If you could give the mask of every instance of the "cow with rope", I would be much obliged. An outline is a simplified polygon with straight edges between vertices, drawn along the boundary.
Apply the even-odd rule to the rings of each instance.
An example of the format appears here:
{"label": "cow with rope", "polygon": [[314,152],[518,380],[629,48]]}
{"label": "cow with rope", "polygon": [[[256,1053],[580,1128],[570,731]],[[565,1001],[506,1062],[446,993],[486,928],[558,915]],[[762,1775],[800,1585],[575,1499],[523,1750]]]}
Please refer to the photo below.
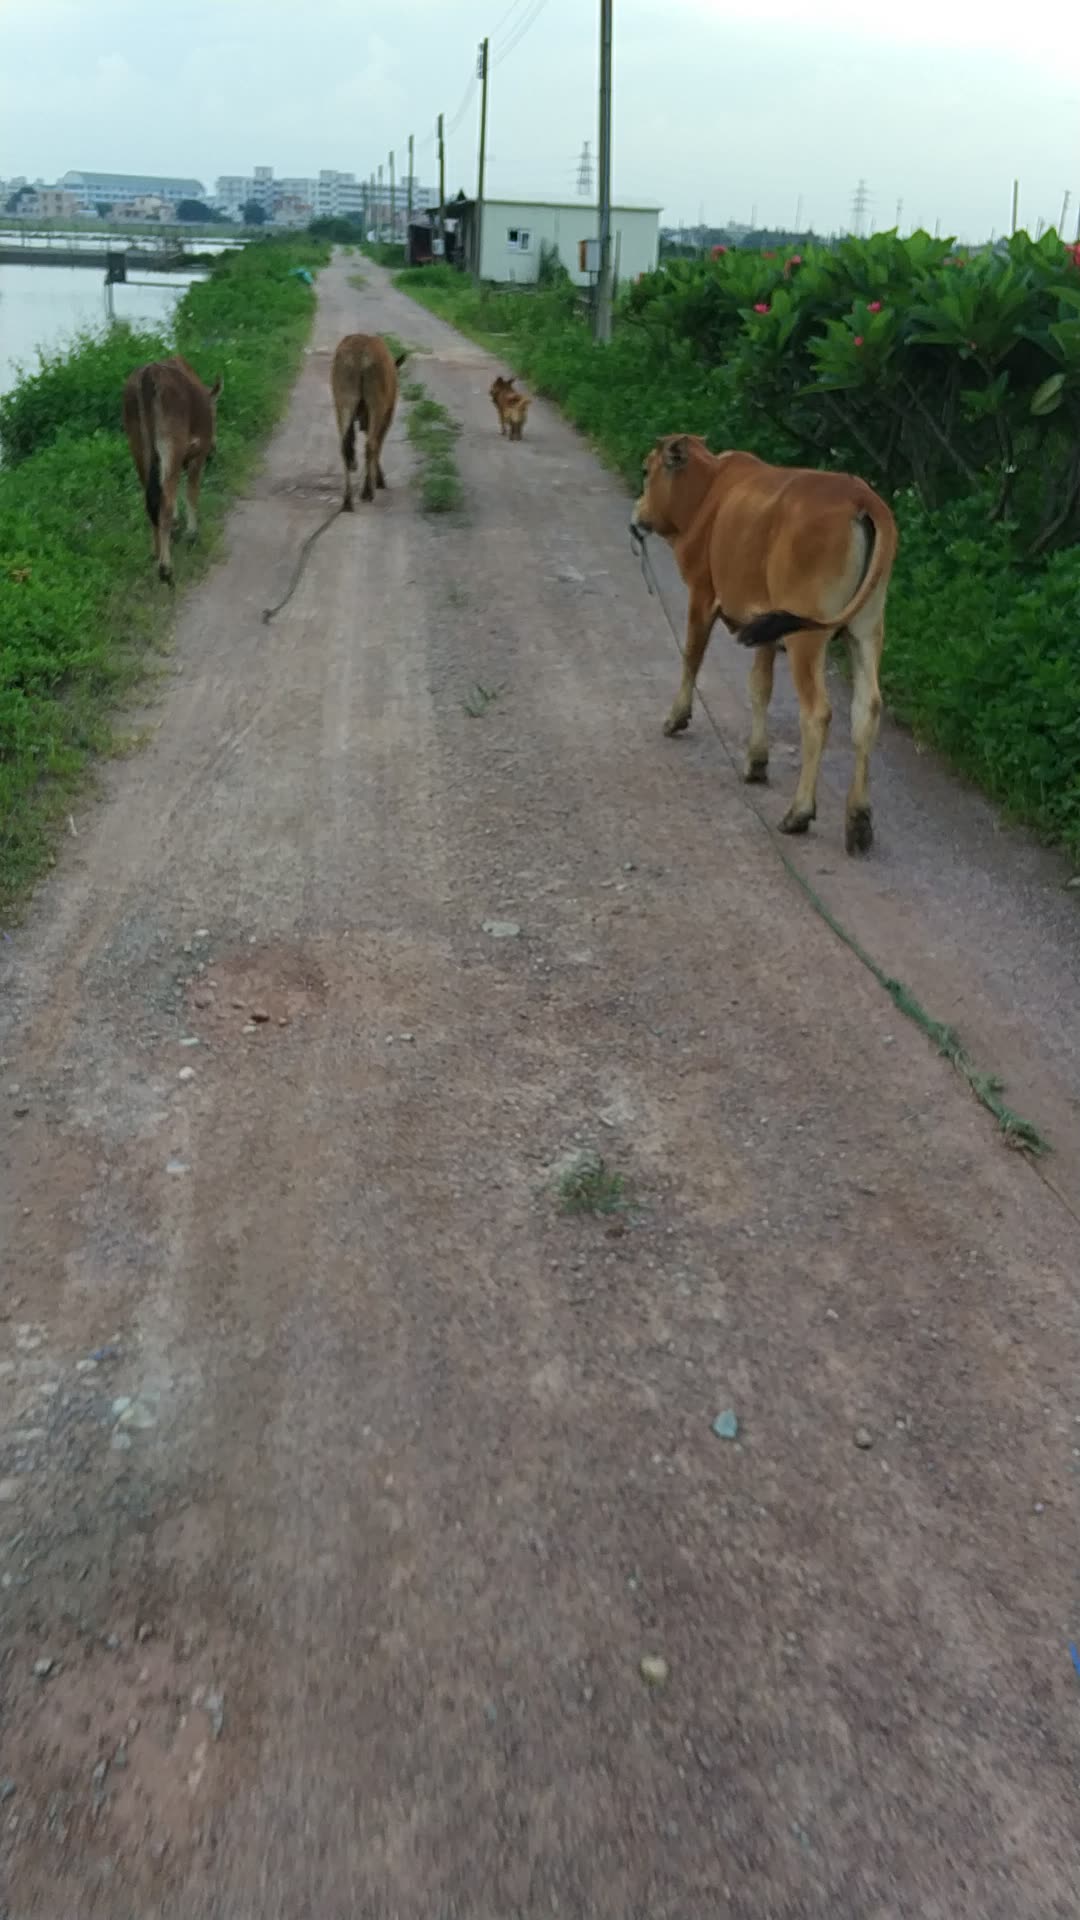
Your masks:
{"label": "cow with rope", "polygon": [[644,535],[655,532],[670,544],[690,596],[681,687],[663,728],[669,736],[683,731],[690,723],[696,680],[717,618],[755,655],[750,677],[752,719],[745,775],[747,782],[762,783],[768,779],[767,713],[772,691],[776,651],[784,645],[799,701],[802,758],[797,792],[780,825],[785,834],[804,833],[815,817],[818,775],[831,717],[825,669],[829,640],[842,633],[849,646],[853,680],[851,729],[856,766],[847,799],[845,840],[848,853],[869,851],[873,838],[868,768],[880,721],[879,668],[883,645],[885,600],[897,549],[897,527],[888,506],[864,481],[850,475],[773,466],[744,451],[711,454],[702,438],[676,434],[657,441],[644,462],[643,488],[631,521],[632,539],[644,554]]}

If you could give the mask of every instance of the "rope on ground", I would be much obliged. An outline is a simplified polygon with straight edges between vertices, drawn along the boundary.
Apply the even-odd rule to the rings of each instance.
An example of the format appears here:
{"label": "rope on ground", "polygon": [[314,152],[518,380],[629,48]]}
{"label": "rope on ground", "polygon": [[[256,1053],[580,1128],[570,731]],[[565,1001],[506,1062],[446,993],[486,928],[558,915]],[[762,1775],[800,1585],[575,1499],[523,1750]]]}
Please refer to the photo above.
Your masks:
{"label": "rope on ground", "polygon": [[309,551],[317,540],[343,511],[343,506],[339,503],[321,524],[307,538],[302,545],[290,584],[285,595],[275,606],[263,610],[262,623],[267,624],[288,604],[296,590],[303,572]]}
{"label": "rope on ground", "polygon": [[[728,761],[739,780],[739,796],[760,825],[789,877],[794,881],[814,911],[891,998],[898,1011],[915,1024],[961,1075],[974,1095],[994,1118],[1007,1145],[1024,1153],[1033,1163],[1051,1150],[1049,1143],[1033,1123],[1016,1114],[1003,1099],[1003,1084],[997,1076],[980,1071],[969,1056],[956,1029],[933,1018],[901,981],[890,976],[837,918],[783,848],[766,816],[745,789],[739,758],[699,689],[696,696]],[[681,659],[684,651],[650,560],[643,535],[635,527],[630,535],[649,594],[657,599]],[[1074,1218],[1080,1219],[1068,1200],[1038,1166],[1040,1177]]]}

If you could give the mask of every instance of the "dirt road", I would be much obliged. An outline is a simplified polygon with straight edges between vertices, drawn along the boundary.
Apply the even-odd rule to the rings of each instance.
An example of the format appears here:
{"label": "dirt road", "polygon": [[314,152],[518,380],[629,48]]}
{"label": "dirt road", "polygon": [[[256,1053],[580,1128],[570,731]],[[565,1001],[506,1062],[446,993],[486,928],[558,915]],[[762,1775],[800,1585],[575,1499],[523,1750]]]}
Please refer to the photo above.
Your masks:
{"label": "dirt road", "polygon": [[[1073,1920],[1080,1881],[1077,1477],[1080,1453],[1077,1221],[811,908],[782,868],[704,717],[681,743],[660,736],[678,664],[626,548],[626,498],[552,411],[535,406],[521,446],[498,438],[488,360],[371,277],[357,293],[339,264],[322,276],[314,346],[261,477],[230,523],[229,556],[184,603],[148,749],[110,769],[26,924],[0,947],[0,1606],[0,1909],[9,1919],[494,1920],[553,1915],[651,1920]],[[963,1035],[1059,1148],[1046,1172],[1070,1201],[1079,1164],[1076,909],[1056,870],[905,742],[886,736],[877,767],[878,851],[856,867],[841,852],[847,730],[838,711],[818,827],[796,857],[875,958]],[[391,328],[429,352],[421,375],[457,417],[468,512],[458,525],[421,518],[400,422],[385,460],[392,491],[322,537],[294,601],[269,629],[259,620],[340,484],[327,386],[330,348],[355,326]],[[622,1214],[564,1218],[552,1193],[553,1169],[578,1148],[598,1150],[633,1193]],[[716,717],[741,738],[745,663],[717,645],[704,681]],[[772,816],[793,782],[791,703],[779,706]],[[738,1415],[737,1440],[712,1433],[722,1410]]]}

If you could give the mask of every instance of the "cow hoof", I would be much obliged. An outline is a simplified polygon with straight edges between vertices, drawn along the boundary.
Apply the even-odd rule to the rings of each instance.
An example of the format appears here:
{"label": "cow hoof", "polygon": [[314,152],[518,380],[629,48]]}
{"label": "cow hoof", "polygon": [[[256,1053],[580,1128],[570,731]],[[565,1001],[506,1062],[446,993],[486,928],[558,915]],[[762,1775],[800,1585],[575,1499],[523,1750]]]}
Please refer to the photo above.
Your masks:
{"label": "cow hoof", "polygon": [[159,577],[160,581],[170,586],[174,585],[174,577],[172,568],[159,563]]}
{"label": "cow hoof", "polygon": [[779,825],[779,831],[786,835],[798,835],[805,834],[816,817],[816,807],[810,810],[798,810],[793,807],[785,814]]}
{"label": "cow hoof", "polygon": [[361,501],[369,503],[375,499],[375,490],[366,485],[361,492]]}
{"label": "cow hoof", "polygon": [[744,776],[745,784],[756,784],[767,785],[769,778],[767,760],[748,760]]}
{"label": "cow hoof", "polygon": [[353,502],[351,495],[343,499],[341,511],[350,513],[354,511]]}
{"label": "cow hoof", "polygon": [[666,720],[663,727],[663,732],[666,737],[672,737],[684,731],[689,727],[691,716],[690,712],[681,712],[676,710],[671,713]]}
{"label": "cow hoof", "polygon": [[846,819],[845,846],[848,854],[866,853],[873,847],[873,827],[871,808],[861,808],[850,814]]}

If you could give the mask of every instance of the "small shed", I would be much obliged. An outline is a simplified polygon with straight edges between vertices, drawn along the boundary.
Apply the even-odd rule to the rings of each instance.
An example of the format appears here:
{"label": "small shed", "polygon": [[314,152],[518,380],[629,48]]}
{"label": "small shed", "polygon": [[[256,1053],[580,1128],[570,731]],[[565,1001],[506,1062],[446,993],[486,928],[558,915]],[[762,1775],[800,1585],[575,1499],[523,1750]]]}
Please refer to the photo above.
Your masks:
{"label": "small shed", "polygon": [[[582,243],[598,237],[598,211],[590,203],[484,199],[482,222],[476,200],[456,204],[453,211],[463,219],[465,261],[475,269],[477,258],[477,228],[481,233],[479,278],[499,284],[534,284],[539,278],[542,258],[555,255],[577,285],[588,286],[590,277],[583,264]],[[626,282],[655,269],[659,259],[659,206],[621,205],[611,208],[612,261],[618,279]]]}

